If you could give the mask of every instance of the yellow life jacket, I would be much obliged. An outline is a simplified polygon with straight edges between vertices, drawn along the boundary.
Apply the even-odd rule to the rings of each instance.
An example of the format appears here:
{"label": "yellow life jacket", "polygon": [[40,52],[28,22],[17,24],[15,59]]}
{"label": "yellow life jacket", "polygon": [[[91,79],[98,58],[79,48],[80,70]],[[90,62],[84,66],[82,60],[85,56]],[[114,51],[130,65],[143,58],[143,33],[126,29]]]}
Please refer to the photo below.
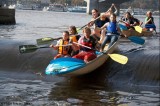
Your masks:
{"label": "yellow life jacket", "polygon": [[74,35],[70,35],[70,41],[73,42],[78,42],[77,39],[78,38]]}
{"label": "yellow life jacket", "polygon": [[[69,48],[71,47],[67,46],[59,46],[58,51],[59,54],[63,54],[64,55],[68,54]],[[65,41],[61,39],[59,43],[59,45],[66,45],[70,42],[69,41]]]}

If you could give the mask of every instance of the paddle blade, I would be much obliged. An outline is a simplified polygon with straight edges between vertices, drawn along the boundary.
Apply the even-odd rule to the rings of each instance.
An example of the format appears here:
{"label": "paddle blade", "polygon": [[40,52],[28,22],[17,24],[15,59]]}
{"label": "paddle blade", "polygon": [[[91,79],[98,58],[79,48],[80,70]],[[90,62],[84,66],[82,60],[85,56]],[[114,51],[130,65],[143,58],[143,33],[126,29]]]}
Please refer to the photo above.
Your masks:
{"label": "paddle blade", "polygon": [[19,52],[22,53],[27,53],[36,51],[38,48],[36,45],[23,45],[19,46]]}
{"label": "paddle blade", "polygon": [[140,26],[136,26],[134,27],[137,32],[142,33],[142,28]]}
{"label": "paddle blade", "polygon": [[63,37],[54,38],[48,37],[44,37],[46,38],[41,38],[36,40],[38,45],[48,44],[55,40],[58,40],[62,38]]}
{"label": "paddle blade", "polygon": [[126,64],[128,60],[129,59],[125,56],[118,54],[108,54],[111,58],[112,59],[117,62],[121,64]]}
{"label": "paddle blade", "polygon": [[76,28],[77,32],[80,33],[81,28]]}
{"label": "paddle blade", "polygon": [[125,25],[119,24],[120,30],[128,30],[128,29]]}
{"label": "paddle blade", "polygon": [[131,36],[129,37],[128,38],[128,39],[135,43],[143,45],[145,42],[145,40],[139,37],[135,36]]}

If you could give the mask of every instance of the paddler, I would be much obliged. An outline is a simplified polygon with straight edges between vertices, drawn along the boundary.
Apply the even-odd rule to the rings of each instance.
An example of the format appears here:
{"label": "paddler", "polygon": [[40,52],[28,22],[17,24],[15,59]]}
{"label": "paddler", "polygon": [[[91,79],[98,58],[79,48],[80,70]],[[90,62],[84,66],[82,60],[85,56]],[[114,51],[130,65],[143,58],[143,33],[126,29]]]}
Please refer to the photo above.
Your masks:
{"label": "paddler", "polygon": [[[94,28],[92,33],[92,37],[93,35],[99,42],[101,44],[104,38],[103,34],[101,33],[106,33],[106,32],[105,28],[104,30],[100,30],[101,27],[106,23],[110,21],[109,18],[112,13],[117,14],[117,12],[118,12],[116,7],[115,4],[112,4],[110,8],[105,12],[100,14],[98,10],[97,9],[93,9],[92,12],[92,18],[90,23],[88,23],[89,28],[90,27],[93,26]],[[113,7],[115,11],[113,13]]]}
{"label": "paddler", "polygon": [[147,11],[145,21],[145,28],[149,31],[154,31],[155,30],[156,32],[156,27],[154,22],[154,18],[152,16],[152,12],[151,11]]}
{"label": "paddler", "polygon": [[105,24],[101,27],[102,31],[105,27],[107,31],[106,35],[104,35],[105,37],[103,42],[102,43],[100,52],[101,50],[102,52],[105,46],[108,41],[110,42],[108,48],[109,48],[117,41],[118,37],[120,34],[118,33],[121,33],[120,29],[118,25],[118,22],[116,20],[116,15],[115,14],[111,14],[110,17],[110,22],[109,22]]}
{"label": "paddler", "polygon": [[80,34],[79,36],[75,26],[70,26],[69,29],[70,38],[69,36],[70,40],[70,42],[77,42],[79,40],[80,36]]}
{"label": "paddler", "polygon": [[83,60],[84,60],[84,62],[88,63],[90,61],[96,58],[95,50],[93,49],[95,49],[96,41],[93,37],[94,36],[90,36],[91,34],[91,29],[89,27],[85,27],[83,30],[83,34],[78,41],[78,43],[74,44],[76,43],[73,43],[73,47],[77,50],[77,49],[81,51],[76,55],[72,57],[75,58],[77,58]]}
{"label": "paddler", "polygon": [[[80,37],[80,34],[79,36],[75,26],[70,26],[69,29],[70,38],[69,36],[70,41],[69,39],[70,44],[71,43],[76,42],[78,42],[78,41]],[[79,50],[76,51],[72,50],[72,49],[71,47],[70,51],[69,51],[71,56],[73,56],[79,53]]]}
{"label": "paddler", "polygon": [[71,47],[70,46],[72,45],[69,45],[69,32],[68,31],[64,31],[62,34],[62,39],[58,40],[56,45],[54,46],[52,43],[50,46],[51,48],[55,48],[53,49],[58,51],[58,54],[53,58],[56,59],[62,57],[69,57],[70,56],[69,51]]}
{"label": "paddler", "polygon": [[129,30],[129,28],[133,28],[134,29],[133,25],[134,26],[138,26],[136,25],[140,26],[142,24],[138,19],[133,17],[130,12],[126,12],[125,15],[121,20],[121,21],[125,23],[128,28]]}

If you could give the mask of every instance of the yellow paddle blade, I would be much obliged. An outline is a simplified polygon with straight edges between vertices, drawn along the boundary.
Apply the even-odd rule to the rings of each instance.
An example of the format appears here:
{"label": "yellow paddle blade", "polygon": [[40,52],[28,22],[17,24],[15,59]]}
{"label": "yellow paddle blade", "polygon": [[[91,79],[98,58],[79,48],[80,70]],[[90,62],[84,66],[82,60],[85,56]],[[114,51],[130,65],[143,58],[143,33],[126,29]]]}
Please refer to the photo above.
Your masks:
{"label": "yellow paddle blade", "polygon": [[137,32],[142,33],[142,28],[140,26],[136,26],[134,27]]}
{"label": "yellow paddle blade", "polygon": [[111,58],[112,59],[117,62],[122,64],[126,64],[128,60],[129,59],[125,56],[118,54],[108,54]]}

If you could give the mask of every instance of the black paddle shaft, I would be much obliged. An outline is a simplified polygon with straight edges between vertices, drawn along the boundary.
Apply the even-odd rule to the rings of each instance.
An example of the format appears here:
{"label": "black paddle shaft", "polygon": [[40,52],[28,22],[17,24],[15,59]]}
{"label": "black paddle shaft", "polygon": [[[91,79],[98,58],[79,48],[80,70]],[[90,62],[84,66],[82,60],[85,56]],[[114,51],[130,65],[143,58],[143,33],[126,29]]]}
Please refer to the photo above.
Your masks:
{"label": "black paddle shaft", "polygon": [[44,48],[51,48],[48,46],[39,47],[35,45],[22,45],[18,47],[20,48],[19,49],[20,53],[27,53],[36,51],[37,49]]}

